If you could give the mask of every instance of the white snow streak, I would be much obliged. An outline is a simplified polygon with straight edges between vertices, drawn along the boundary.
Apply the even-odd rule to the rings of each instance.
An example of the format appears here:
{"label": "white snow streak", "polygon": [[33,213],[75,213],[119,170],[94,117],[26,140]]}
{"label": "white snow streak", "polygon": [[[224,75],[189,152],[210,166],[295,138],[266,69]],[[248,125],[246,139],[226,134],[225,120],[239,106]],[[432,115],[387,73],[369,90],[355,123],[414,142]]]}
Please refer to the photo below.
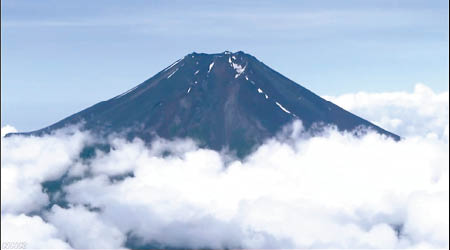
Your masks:
{"label": "white snow streak", "polygon": [[209,66],[208,74],[210,72],[214,65],[214,62],[212,62]]}
{"label": "white snow streak", "polygon": [[236,73],[235,78],[237,78],[245,71],[246,67],[247,66],[242,67],[241,65],[234,63],[231,64],[234,69],[236,70],[237,74]]}
{"label": "white snow streak", "polygon": [[259,88],[257,89],[258,93],[263,94],[264,94],[265,98],[268,99],[269,98],[267,94],[263,93],[265,92]]}
{"label": "white snow streak", "polygon": [[176,61],[169,66],[165,69],[164,70],[163,72],[165,72],[174,66],[182,60],[183,59],[180,59]]}
{"label": "white snow streak", "polygon": [[177,72],[179,68],[178,67],[175,71],[170,74],[167,78],[168,79]]}
{"label": "white snow streak", "polygon": [[232,59],[236,60],[236,57],[234,56],[230,57],[228,57],[228,62],[230,63],[231,67],[232,67],[236,70],[237,74],[236,73],[235,78],[238,78],[245,70],[246,66],[242,67],[242,65],[232,62],[231,58],[234,58]]}
{"label": "white snow streak", "polygon": [[276,102],[277,105],[285,112],[291,114],[291,112],[282,106],[280,103]]}
{"label": "white snow streak", "polygon": [[129,93],[134,90],[138,87],[140,87],[138,86],[140,85],[136,86],[129,90],[119,95],[112,99],[116,99],[121,97]]}

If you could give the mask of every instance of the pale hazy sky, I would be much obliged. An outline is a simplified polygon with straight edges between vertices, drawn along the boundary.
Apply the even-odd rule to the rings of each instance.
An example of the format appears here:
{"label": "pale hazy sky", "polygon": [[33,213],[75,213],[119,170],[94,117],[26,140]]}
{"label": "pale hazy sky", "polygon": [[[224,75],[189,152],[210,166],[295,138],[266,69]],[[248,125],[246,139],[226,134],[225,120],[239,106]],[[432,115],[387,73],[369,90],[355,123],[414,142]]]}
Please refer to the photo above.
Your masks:
{"label": "pale hazy sky", "polygon": [[333,95],[361,91],[379,92],[404,90],[411,91],[417,82],[425,83],[436,91],[448,90],[449,77],[448,65],[449,57],[449,21],[448,0],[431,0],[317,1],[152,1],[81,0],[75,1],[45,0],[2,0],[1,49],[2,126],[8,123],[23,131],[41,128],[91,105],[114,96],[142,82],[176,60],[193,51],[211,53],[242,50],[253,55],[282,74],[320,95]]}

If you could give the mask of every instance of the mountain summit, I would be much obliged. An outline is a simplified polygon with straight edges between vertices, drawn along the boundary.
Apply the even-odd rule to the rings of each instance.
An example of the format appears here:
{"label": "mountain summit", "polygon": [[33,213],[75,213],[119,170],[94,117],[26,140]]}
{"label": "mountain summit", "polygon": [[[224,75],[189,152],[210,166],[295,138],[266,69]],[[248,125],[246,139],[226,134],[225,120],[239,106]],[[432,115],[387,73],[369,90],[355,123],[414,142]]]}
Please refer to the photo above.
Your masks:
{"label": "mountain summit", "polygon": [[149,143],[156,135],[167,139],[191,137],[199,141],[202,146],[217,150],[225,148],[236,151],[238,156],[245,156],[254,147],[275,134],[285,125],[299,118],[307,130],[314,128],[313,124],[334,125],[341,131],[351,131],[361,126],[370,128],[380,133],[398,140],[399,136],[391,133],[321,98],[305,88],[283,76],[252,56],[240,51],[235,53],[227,52],[215,54],[192,53],[177,61],[152,77],[134,88],[111,99],[99,103],[43,129],[26,134],[40,135],[68,125],[82,123],[84,128],[101,135],[113,133],[123,133],[129,138],[138,137]]}

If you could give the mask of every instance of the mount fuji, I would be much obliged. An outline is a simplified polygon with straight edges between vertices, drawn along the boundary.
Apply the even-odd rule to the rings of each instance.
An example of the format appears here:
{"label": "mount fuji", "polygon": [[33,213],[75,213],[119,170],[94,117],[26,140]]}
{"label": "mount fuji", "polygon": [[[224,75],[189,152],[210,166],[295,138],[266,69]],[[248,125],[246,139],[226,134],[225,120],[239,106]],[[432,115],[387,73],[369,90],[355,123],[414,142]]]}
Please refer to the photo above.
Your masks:
{"label": "mount fuji", "polygon": [[32,135],[43,135],[72,124],[81,124],[82,129],[88,130],[101,136],[106,136],[113,133],[121,134],[130,139],[138,137],[148,143],[158,136],[166,139],[185,138],[192,138],[198,142],[200,146],[216,150],[229,149],[241,157],[250,153],[255,146],[259,145],[266,139],[276,135],[282,127],[297,119],[301,120],[306,131],[314,131],[323,126],[332,125],[341,131],[351,131],[363,127],[368,128],[399,141],[399,136],[385,130],[353,114],[322,98],[267,66],[253,56],[240,51],[235,53],[227,52],[214,54],[192,53],[187,55],[132,89],[108,100],[101,102],[68,117],[48,127],[35,131],[21,134]]}

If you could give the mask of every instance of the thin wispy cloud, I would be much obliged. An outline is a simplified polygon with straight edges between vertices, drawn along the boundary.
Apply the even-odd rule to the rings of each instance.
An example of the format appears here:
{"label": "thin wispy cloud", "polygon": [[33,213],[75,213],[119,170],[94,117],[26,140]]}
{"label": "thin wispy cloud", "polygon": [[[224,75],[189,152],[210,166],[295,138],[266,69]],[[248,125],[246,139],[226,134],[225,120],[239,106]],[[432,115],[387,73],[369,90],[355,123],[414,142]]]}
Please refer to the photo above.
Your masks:
{"label": "thin wispy cloud", "polygon": [[250,28],[258,30],[278,31],[297,30],[316,28],[338,28],[342,30],[357,28],[376,29],[405,27],[419,24],[423,26],[431,25],[434,21],[428,17],[437,13],[425,10],[404,11],[366,10],[299,10],[295,11],[289,10],[264,9],[253,12],[242,10],[207,10],[183,10],[175,9],[169,12],[162,12],[151,10],[147,13],[138,12],[125,15],[96,17],[92,18],[75,19],[70,17],[62,19],[36,19],[24,20],[4,19],[1,27],[10,28],[33,28],[37,27],[50,28],[103,27],[126,27],[154,25],[165,25],[173,34],[174,29],[178,31],[184,30],[177,25],[184,24],[193,28],[189,31],[207,31],[212,25],[218,28],[229,27],[234,27],[236,32]]}

